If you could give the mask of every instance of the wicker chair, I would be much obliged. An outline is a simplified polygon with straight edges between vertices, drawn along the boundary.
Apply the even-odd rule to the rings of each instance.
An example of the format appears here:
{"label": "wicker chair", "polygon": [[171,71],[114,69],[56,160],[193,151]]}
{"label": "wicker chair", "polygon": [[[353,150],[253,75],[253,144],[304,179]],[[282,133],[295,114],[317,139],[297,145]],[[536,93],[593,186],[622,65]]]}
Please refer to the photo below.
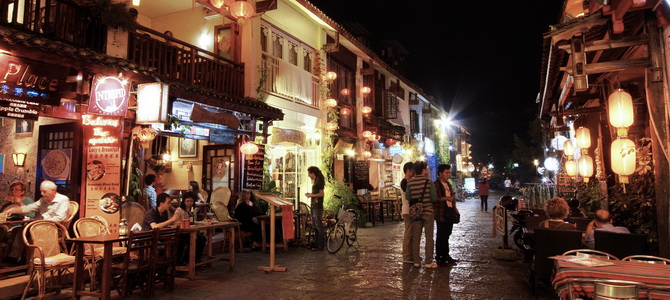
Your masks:
{"label": "wicker chair", "polygon": [[146,214],[146,209],[140,204],[136,202],[125,202],[122,206],[121,218],[126,219],[130,228],[136,224],[142,225]]}
{"label": "wicker chair", "polygon": [[[73,228],[76,237],[89,237],[109,234],[109,230],[105,223],[102,222],[96,218],[83,218],[79,219],[74,223]],[[97,265],[100,260],[104,258],[104,247],[96,244],[88,244],[84,245],[85,251],[84,256],[87,260],[89,266],[88,268],[91,280],[91,289],[95,289],[96,275],[98,266]],[[127,247],[113,247],[113,256],[117,256],[125,253]]]}
{"label": "wicker chair", "polygon": [[69,230],[71,222],[78,213],[79,209],[79,205],[77,202],[73,201],[69,201],[70,206],[69,209],[69,215],[67,219],[62,222],[65,228]]}
{"label": "wicker chair", "polygon": [[642,262],[654,264],[663,264],[667,265],[670,264],[670,259],[665,258],[661,257],[646,255],[632,255],[626,257],[621,260],[624,261],[629,261]]}
{"label": "wicker chair", "polygon": [[63,274],[68,273],[70,268],[74,267],[75,257],[66,249],[65,240],[70,238],[67,230],[64,226],[57,222],[45,220],[39,220],[28,224],[23,231],[23,238],[28,250],[28,260],[31,272],[30,278],[24,289],[22,299],[25,299],[29,289],[36,279],[38,283],[38,299],[42,299],[46,294],[47,276],[50,280],[50,284],[58,291],[66,286],[71,286],[71,282],[66,282],[62,283],[60,278]]}
{"label": "wicker chair", "polygon": [[605,252],[591,249],[573,249],[575,250],[570,250],[563,253],[562,255],[565,256],[570,255],[574,255],[579,257],[590,258],[606,258],[609,260],[620,260],[615,256]]}

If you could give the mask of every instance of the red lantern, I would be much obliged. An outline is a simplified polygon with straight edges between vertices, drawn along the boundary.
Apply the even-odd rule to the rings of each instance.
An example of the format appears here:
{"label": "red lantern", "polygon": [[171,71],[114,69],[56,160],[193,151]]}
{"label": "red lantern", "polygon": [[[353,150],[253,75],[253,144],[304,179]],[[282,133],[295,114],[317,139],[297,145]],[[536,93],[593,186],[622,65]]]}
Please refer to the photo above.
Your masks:
{"label": "red lantern", "polygon": [[350,90],[346,88],[340,90],[340,94],[343,96],[347,96],[350,95]]}
{"label": "red lantern", "polygon": [[397,141],[392,139],[386,139],[385,144],[389,146],[391,146],[395,144],[396,144]]}
{"label": "red lantern", "polygon": [[345,107],[340,110],[340,114],[344,116],[350,115],[351,113],[351,109]]}
{"label": "red lantern", "polygon": [[362,86],[360,90],[363,95],[365,96],[371,92],[371,88],[366,86]]}

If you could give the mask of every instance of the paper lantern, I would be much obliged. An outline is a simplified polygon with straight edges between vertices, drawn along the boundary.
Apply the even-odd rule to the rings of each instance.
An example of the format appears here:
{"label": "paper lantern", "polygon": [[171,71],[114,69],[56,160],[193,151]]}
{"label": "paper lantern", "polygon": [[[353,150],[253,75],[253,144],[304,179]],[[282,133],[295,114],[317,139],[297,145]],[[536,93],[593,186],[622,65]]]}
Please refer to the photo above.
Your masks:
{"label": "paper lantern", "polygon": [[364,158],[368,158],[371,157],[371,152],[369,151],[364,151],[362,154]]}
{"label": "paper lantern", "polygon": [[577,164],[572,160],[567,160],[565,164],[565,170],[566,174],[573,177],[577,175]]}
{"label": "paper lantern", "polygon": [[350,95],[350,90],[346,88],[340,90],[340,94],[343,96],[347,96]]}
{"label": "paper lantern", "polygon": [[252,142],[248,142],[243,144],[242,144],[240,148],[241,153],[245,154],[246,155],[251,155],[256,154],[259,150],[259,146]]}
{"label": "paper lantern", "polygon": [[340,114],[344,116],[350,115],[351,113],[351,109],[345,107],[341,109],[340,110]]}
{"label": "paper lantern", "polygon": [[361,111],[363,114],[367,114],[371,113],[372,109],[368,106],[363,106],[361,110]]}
{"label": "paper lantern", "polygon": [[593,160],[589,155],[585,154],[580,157],[580,158],[578,162],[578,168],[579,174],[583,177],[585,182],[588,182],[589,178],[592,176],[594,171]]}
{"label": "paper lantern", "polygon": [[633,124],[634,120],[634,112],[632,98],[630,94],[621,89],[617,89],[608,97],[608,116],[610,124],[614,127],[618,128],[618,136],[627,136],[627,128]]}
{"label": "paper lantern", "polygon": [[576,135],[577,145],[580,149],[584,150],[590,148],[591,144],[591,140],[590,131],[588,128],[583,127],[579,127],[576,131]]}
{"label": "paper lantern", "polygon": [[619,180],[623,183],[628,183],[628,175],[630,175],[636,170],[636,151],[634,142],[629,139],[618,139],[613,141],[611,147],[611,163],[612,169],[616,174],[620,175]]}
{"label": "paper lantern", "polygon": [[249,19],[255,14],[255,10],[254,6],[250,3],[244,0],[239,0],[231,3],[229,7],[229,11],[232,16],[239,20],[242,19]]}
{"label": "paper lantern", "polygon": [[467,166],[467,170],[468,172],[472,172],[476,170],[475,169],[474,165],[471,164]]}
{"label": "paper lantern", "polygon": [[219,9],[224,5],[224,1],[222,0],[210,0],[211,5],[218,9]]}
{"label": "paper lantern", "polygon": [[325,78],[326,80],[330,82],[334,81],[337,77],[337,73],[333,72],[334,71],[330,71],[326,73]]}
{"label": "paper lantern", "polygon": [[328,108],[332,108],[336,107],[338,103],[337,102],[336,100],[332,98],[329,98],[325,100],[324,103]]}
{"label": "paper lantern", "polygon": [[371,88],[366,86],[362,86],[360,90],[363,95],[366,96],[367,94],[371,93]]}
{"label": "paper lantern", "polygon": [[361,134],[361,136],[367,139],[368,138],[372,135],[372,132],[367,130],[365,132],[364,130]]}
{"label": "paper lantern", "polygon": [[559,162],[556,158],[552,157],[548,157],[544,162],[544,166],[547,170],[551,171],[555,171],[558,170],[559,166]]}
{"label": "paper lantern", "polygon": [[564,155],[568,156],[569,157],[573,155],[574,155],[574,148],[573,144],[570,140],[566,140],[564,143],[563,147]]}
{"label": "paper lantern", "polygon": [[325,129],[329,131],[334,131],[338,129],[338,124],[334,122],[330,122],[326,124]]}

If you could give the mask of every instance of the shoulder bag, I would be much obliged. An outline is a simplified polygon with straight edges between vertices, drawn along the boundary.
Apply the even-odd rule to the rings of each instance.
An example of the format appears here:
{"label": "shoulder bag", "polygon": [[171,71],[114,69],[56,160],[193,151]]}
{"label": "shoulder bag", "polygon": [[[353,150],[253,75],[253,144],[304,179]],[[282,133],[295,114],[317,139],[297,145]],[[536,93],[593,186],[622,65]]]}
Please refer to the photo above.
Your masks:
{"label": "shoulder bag", "polygon": [[422,219],[421,218],[423,210],[423,202],[422,200],[426,190],[428,182],[430,181],[426,180],[423,189],[421,196],[419,197],[417,201],[412,200],[412,202],[416,202],[412,204],[411,205],[409,209],[409,216],[410,220],[414,221],[418,221]]}
{"label": "shoulder bag", "polygon": [[451,223],[458,224],[460,221],[460,215],[456,210],[454,207],[450,207],[445,205],[445,221]]}

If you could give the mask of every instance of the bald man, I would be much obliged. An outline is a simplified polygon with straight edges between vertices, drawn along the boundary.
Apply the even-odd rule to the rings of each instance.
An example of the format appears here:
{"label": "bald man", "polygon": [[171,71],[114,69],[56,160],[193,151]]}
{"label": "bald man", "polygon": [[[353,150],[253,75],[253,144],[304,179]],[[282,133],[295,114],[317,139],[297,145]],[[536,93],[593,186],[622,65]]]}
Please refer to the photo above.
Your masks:
{"label": "bald man", "polygon": [[57,187],[55,183],[51,181],[43,181],[40,186],[40,192],[42,197],[37,201],[31,204],[23,206],[10,208],[5,211],[6,215],[17,214],[25,215],[37,212],[39,217],[45,220],[49,220],[59,222],[65,221],[69,216],[69,212],[70,206],[68,197],[64,195],[57,193]]}
{"label": "bald man", "polygon": [[594,230],[599,230],[618,233],[631,233],[626,227],[618,226],[613,226],[611,217],[610,213],[606,210],[601,210],[596,211],[594,220],[589,223],[584,234],[584,238],[583,242],[586,247],[591,249],[595,249]]}

